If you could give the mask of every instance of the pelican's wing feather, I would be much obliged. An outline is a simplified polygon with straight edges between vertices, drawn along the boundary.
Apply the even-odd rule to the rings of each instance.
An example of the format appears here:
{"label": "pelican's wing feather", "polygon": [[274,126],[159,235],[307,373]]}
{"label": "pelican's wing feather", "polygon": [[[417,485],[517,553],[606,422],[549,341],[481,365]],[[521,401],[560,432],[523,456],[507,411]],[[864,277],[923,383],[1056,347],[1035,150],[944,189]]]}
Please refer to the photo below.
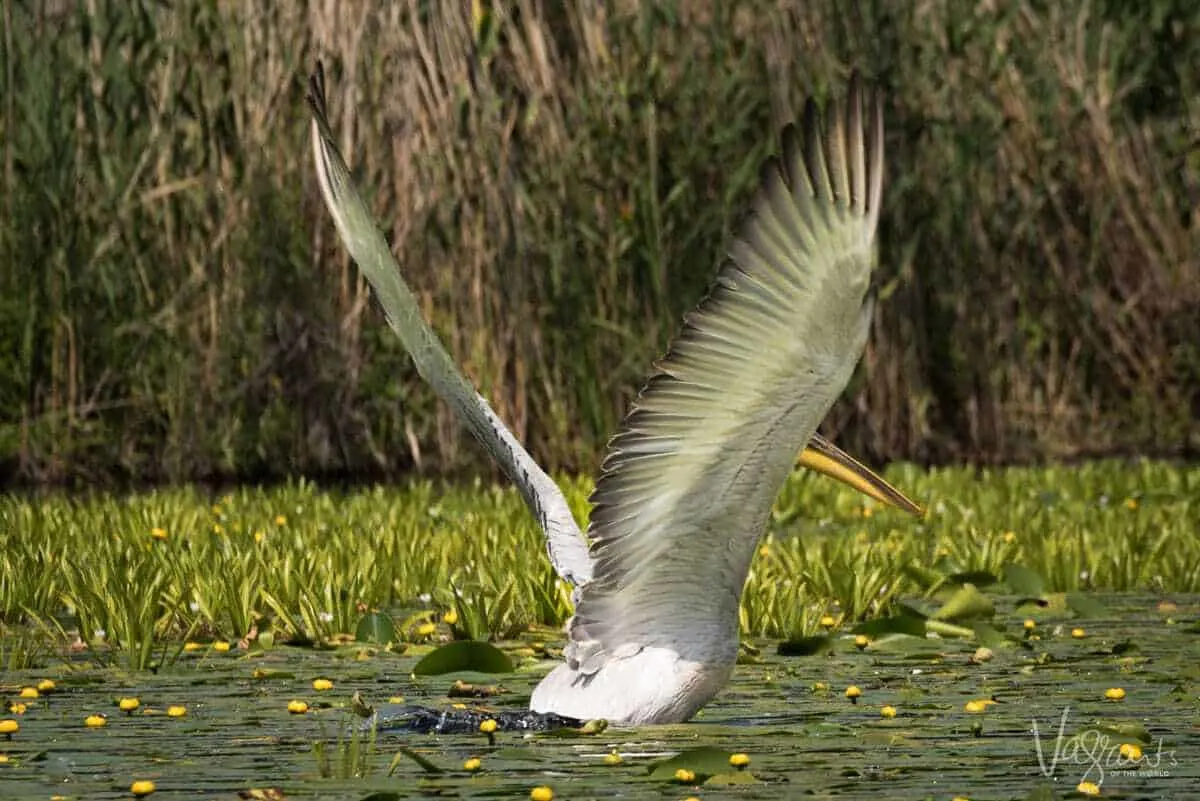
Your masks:
{"label": "pelican's wing feather", "polygon": [[577,587],[591,578],[591,563],[585,542],[566,501],[556,483],[544,473],[458,369],[433,330],[426,323],[375,220],[353,184],[351,174],[338,149],[328,120],[323,69],[319,63],[316,72],[311,76],[308,99],[312,115],[313,150],[321,192],[343,242],[372,287],[392,329],[398,334],[419,372],[479,440],[521,492],[545,532],[548,553],[558,574]]}
{"label": "pelican's wing feather", "polygon": [[764,165],[760,186],[748,216],[738,227],[710,294],[690,313],[612,441],[594,492],[589,535],[595,575],[584,589],[569,629],[568,662],[586,674],[598,669],[605,660],[640,647],[694,645],[698,653],[737,646],[729,641],[750,559],[773,502],[795,459],[848,381],[863,351],[870,319],[870,281],[875,258],[874,239],[882,193],[883,157],[882,111],[876,95],[865,105],[856,75],[844,106],[833,106],[824,125],[810,100],[800,135],[793,126],[784,131],[781,155]]}

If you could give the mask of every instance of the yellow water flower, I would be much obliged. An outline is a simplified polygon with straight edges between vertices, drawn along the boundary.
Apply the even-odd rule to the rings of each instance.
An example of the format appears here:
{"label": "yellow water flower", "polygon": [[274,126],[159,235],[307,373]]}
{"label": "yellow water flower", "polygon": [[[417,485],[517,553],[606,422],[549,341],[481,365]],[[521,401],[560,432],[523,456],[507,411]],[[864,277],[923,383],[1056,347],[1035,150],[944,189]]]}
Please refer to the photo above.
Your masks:
{"label": "yellow water flower", "polygon": [[532,789],[530,793],[530,797],[531,801],[551,801],[554,797],[552,789],[547,786],[539,786]]}
{"label": "yellow water flower", "polygon": [[404,696],[396,695],[397,696],[392,696],[387,699],[387,703],[400,704],[405,702]]}
{"label": "yellow water flower", "polygon": [[217,535],[224,535],[224,527],[219,523],[213,524],[213,533]]}
{"label": "yellow water flower", "polygon": [[23,703],[12,702],[9,707],[10,712],[16,715],[23,715],[27,710],[27,705]]}
{"label": "yellow water flower", "polygon": [[864,506],[861,511],[862,518],[871,518],[874,512],[873,508],[868,506]]}
{"label": "yellow water flower", "polygon": [[0,734],[6,735],[6,738],[11,739],[12,735],[19,731],[19,723],[13,719],[2,719],[0,722]]}
{"label": "yellow water flower", "polygon": [[463,769],[469,772],[475,772],[481,769],[481,759],[473,757],[466,760],[463,764]]}
{"label": "yellow water flower", "polygon": [[866,648],[869,645],[870,639],[865,635],[860,634],[855,637],[855,647],[861,650]]}
{"label": "yellow water flower", "polygon": [[303,714],[307,712],[309,708],[306,702],[298,700],[293,700],[288,703],[287,708],[288,712],[294,714]]}
{"label": "yellow water flower", "polygon": [[1071,634],[1072,638],[1082,638],[1086,636],[1086,631],[1082,628],[1077,627],[1072,629]]}
{"label": "yellow water flower", "polygon": [[168,536],[167,530],[159,527],[151,528],[150,535],[152,539],[159,540],[166,540]]}
{"label": "yellow water flower", "polygon": [[619,753],[614,750],[604,756],[603,761],[605,765],[612,766],[616,766],[622,764],[623,760]]}
{"label": "yellow water flower", "polygon": [[1101,790],[1099,785],[1090,781],[1082,781],[1077,786],[1076,790],[1079,794],[1087,796],[1100,796]]}
{"label": "yellow water flower", "polygon": [[1004,533],[1003,538],[1004,542],[1010,544],[1016,541],[1017,535],[1012,531],[1008,531]]}
{"label": "yellow water flower", "polygon": [[187,710],[185,706],[181,705],[173,705],[168,707],[167,714],[169,717],[176,718],[182,717],[187,714]]}
{"label": "yellow water flower", "polygon": [[1133,762],[1139,761],[1143,755],[1143,751],[1139,745],[1132,743],[1124,743],[1119,747],[1119,752],[1122,757],[1127,760]]}
{"label": "yellow water flower", "polygon": [[880,713],[883,718],[890,719],[895,718],[897,714],[897,711],[895,707],[890,705],[886,705],[880,708]]}
{"label": "yellow water flower", "polygon": [[433,635],[436,631],[436,625],[432,622],[427,622],[420,625],[417,630],[418,636],[425,637]]}
{"label": "yellow water flower", "polygon": [[729,764],[733,767],[739,769],[743,769],[749,765],[751,760],[747,754],[739,752],[732,754],[729,758]]}
{"label": "yellow water flower", "polygon": [[1105,691],[1105,698],[1109,700],[1120,700],[1124,698],[1127,692],[1123,688],[1118,687],[1114,688],[1110,688]]}
{"label": "yellow water flower", "polygon": [[825,628],[831,628],[836,625],[836,619],[831,615],[823,615],[820,620],[820,625]]}
{"label": "yellow water flower", "polygon": [[198,642],[190,641],[184,644],[183,650],[186,652],[194,652],[202,649],[204,645]]}
{"label": "yellow water flower", "polygon": [[9,762],[9,758],[8,756],[4,754],[0,754],[0,764],[8,763]]}
{"label": "yellow water flower", "polygon": [[1023,624],[1024,628],[1028,631],[1035,629],[1037,625],[1036,621],[1032,619],[1026,619]]}
{"label": "yellow water flower", "polygon": [[157,789],[155,785],[152,781],[144,780],[136,781],[131,784],[130,790],[134,795],[139,797],[151,794]]}
{"label": "yellow water flower", "polygon": [[858,698],[861,697],[862,693],[861,689],[855,685],[850,685],[845,691],[845,697],[856,703]]}
{"label": "yellow water flower", "polygon": [[287,524],[287,517],[281,514],[275,517],[274,521],[275,525],[281,527]]}
{"label": "yellow water flower", "polygon": [[265,538],[265,533],[260,530],[255,530],[253,533],[253,537],[256,543],[261,543]]}
{"label": "yellow water flower", "polygon": [[480,723],[479,728],[480,731],[486,734],[494,733],[497,729],[498,725],[496,720],[492,719],[485,719]]}
{"label": "yellow water flower", "polygon": [[212,642],[212,649],[215,651],[224,653],[229,651],[231,648],[230,642],[221,640]]}
{"label": "yellow water flower", "polygon": [[334,685],[332,681],[324,678],[318,678],[313,681],[312,684],[313,689],[317,691],[327,691],[332,689]]}
{"label": "yellow water flower", "polygon": [[39,692],[37,688],[32,686],[26,686],[21,689],[19,695],[20,698],[29,699],[35,699],[39,697]]}
{"label": "yellow water flower", "polygon": [[695,775],[694,771],[684,768],[680,768],[675,771],[674,778],[681,783],[691,783],[695,781]]}
{"label": "yellow water flower", "polygon": [[1137,510],[1139,506],[1139,501],[1135,498],[1130,497],[1125,500],[1125,505],[1127,509],[1131,510]]}
{"label": "yellow water flower", "polygon": [[125,697],[118,700],[118,705],[121,710],[127,713],[131,713],[140,707],[140,700],[135,697]]}
{"label": "yellow water flower", "polygon": [[454,625],[459,621],[457,610],[451,609],[444,614],[442,618],[443,622],[448,625]]}
{"label": "yellow water flower", "polygon": [[98,714],[94,714],[86,717],[84,723],[87,728],[99,728],[107,725],[107,720],[105,716]]}
{"label": "yellow water flower", "polygon": [[465,710],[468,706],[464,703],[458,702],[460,703],[454,703],[451,705],[453,709],[460,710]]}
{"label": "yellow water flower", "polygon": [[979,714],[984,713],[987,709],[989,702],[982,700],[970,700],[964,706],[964,711],[971,714]]}
{"label": "yellow water flower", "polygon": [[41,693],[49,693],[55,691],[56,687],[56,683],[50,679],[42,679],[37,685],[37,690]]}

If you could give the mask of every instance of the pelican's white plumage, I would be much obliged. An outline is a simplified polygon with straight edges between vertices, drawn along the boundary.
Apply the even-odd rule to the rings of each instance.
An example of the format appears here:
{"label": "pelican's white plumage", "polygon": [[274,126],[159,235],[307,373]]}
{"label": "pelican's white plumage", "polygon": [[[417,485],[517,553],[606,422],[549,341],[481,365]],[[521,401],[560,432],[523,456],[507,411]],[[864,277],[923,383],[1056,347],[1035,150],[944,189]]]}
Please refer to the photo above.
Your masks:
{"label": "pelican's white plumage", "polygon": [[546,533],[548,553],[558,573],[575,587],[576,613],[569,623],[565,660],[538,685],[530,701],[533,711],[630,723],[685,721],[712,698],[729,678],[737,657],[738,605],[750,563],[774,500],[799,452],[811,441],[844,456],[814,432],[849,379],[865,345],[871,313],[870,288],[883,177],[883,127],[879,98],[864,103],[858,79],[852,78],[846,105],[833,107],[824,126],[810,101],[801,132],[786,128],[781,155],[764,166],[760,190],[738,229],[708,297],[691,313],[613,439],[593,496],[588,547],[556,485],[536,464],[464,378],[422,317],[389,249],[357,192],[327,122],[323,74],[319,66],[310,83],[314,150],[321,189],[342,237],[423,376],[471,429],[521,491]]}

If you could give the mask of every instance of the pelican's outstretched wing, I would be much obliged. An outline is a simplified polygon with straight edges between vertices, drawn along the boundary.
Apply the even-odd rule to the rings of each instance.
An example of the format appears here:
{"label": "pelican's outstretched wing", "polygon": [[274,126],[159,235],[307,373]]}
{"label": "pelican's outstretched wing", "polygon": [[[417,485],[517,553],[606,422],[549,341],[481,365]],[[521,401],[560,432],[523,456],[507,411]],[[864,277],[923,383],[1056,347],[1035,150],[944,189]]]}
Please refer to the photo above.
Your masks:
{"label": "pelican's outstretched wing", "polygon": [[351,174],[338,150],[328,122],[323,69],[320,62],[311,78],[308,100],[312,113],[313,152],[321,191],[342,240],[374,290],[390,324],[410,354],[420,375],[426,380],[487,449],[513,483],[517,485],[546,534],[547,550],[558,575],[577,587],[591,579],[591,561],[581,533],[559,488],[538,466],[455,365],[434,331],[424,322],[418,306],[380,230],[352,182]]}
{"label": "pelican's outstretched wing", "polygon": [[809,101],[801,136],[791,127],[784,131],[781,156],[766,163],[750,216],[740,225],[711,292],[689,316],[613,439],[594,493],[589,533],[595,577],[582,591],[566,653],[568,663],[586,675],[641,647],[662,646],[703,659],[736,646],[737,610],[748,567],[772,504],[795,459],[846,384],[863,351],[870,321],[870,279],[875,260],[874,240],[882,193],[883,139],[881,103],[873,96],[865,122],[859,80],[854,76],[845,107],[834,106],[824,127],[814,104]]}

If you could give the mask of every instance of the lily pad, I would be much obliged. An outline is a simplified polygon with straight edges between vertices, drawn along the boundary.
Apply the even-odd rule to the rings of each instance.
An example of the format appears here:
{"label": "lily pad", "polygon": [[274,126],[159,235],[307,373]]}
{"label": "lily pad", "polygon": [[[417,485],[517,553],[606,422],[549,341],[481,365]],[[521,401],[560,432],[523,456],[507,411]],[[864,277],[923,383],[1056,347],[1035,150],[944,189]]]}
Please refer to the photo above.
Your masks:
{"label": "lily pad", "polygon": [[731,772],[730,759],[732,752],[709,746],[703,746],[682,752],[675,756],[651,765],[648,771],[652,779],[674,780],[677,769],[691,770],[696,776],[697,781],[702,781],[707,778]]}
{"label": "lily pad", "polygon": [[1037,572],[1018,564],[1008,564],[1003,567],[1003,581],[1014,594],[1026,596],[1041,597],[1045,592],[1045,583],[1043,579]]}
{"label": "lily pad", "polygon": [[990,617],[994,615],[994,606],[991,600],[983,594],[972,584],[963,584],[931,617],[936,620],[951,621],[967,620]]}
{"label": "lily pad", "polygon": [[893,616],[867,621],[855,627],[852,633],[865,635],[874,638],[887,634],[902,634],[919,637],[924,637],[926,633],[925,617],[911,614],[900,614]]}
{"label": "lily pad", "polygon": [[779,643],[777,650],[779,656],[810,656],[824,653],[832,649],[834,645],[830,637],[823,635],[800,637],[792,638]]}
{"label": "lily pad", "polygon": [[1094,599],[1085,595],[1077,593],[1067,593],[1066,600],[1067,607],[1079,617],[1090,618],[1097,618],[1106,616],[1106,611],[1103,605]]}
{"label": "lily pad", "polygon": [[423,657],[415,666],[412,671],[414,675],[440,675],[453,672],[510,673],[514,670],[511,659],[500,649],[486,642],[470,640],[450,642]]}
{"label": "lily pad", "polygon": [[358,642],[372,642],[385,645],[396,641],[394,624],[390,616],[380,612],[375,612],[363,615],[358,621],[355,632],[355,637]]}

